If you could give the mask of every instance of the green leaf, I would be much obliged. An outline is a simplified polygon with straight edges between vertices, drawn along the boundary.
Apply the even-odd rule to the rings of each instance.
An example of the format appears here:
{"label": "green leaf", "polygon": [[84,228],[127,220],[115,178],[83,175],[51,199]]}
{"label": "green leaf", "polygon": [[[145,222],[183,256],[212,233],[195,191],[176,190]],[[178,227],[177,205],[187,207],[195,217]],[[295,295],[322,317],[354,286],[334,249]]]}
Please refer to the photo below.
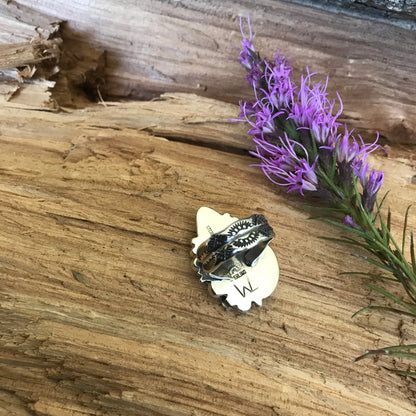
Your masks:
{"label": "green leaf", "polygon": [[414,378],[416,379],[416,372],[405,371],[395,370],[391,370],[398,375]]}
{"label": "green leaf", "polygon": [[346,225],[345,224],[330,220],[327,220],[325,221],[339,228],[341,228],[350,232],[352,232],[356,234],[362,238],[365,238],[365,235],[366,233],[360,230],[353,228],[350,227]]}
{"label": "green leaf", "polygon": [[411,353],[397,352],[393,352],[388,354],[390,356],[405,358],[416,359],[416,353]]}
{"label": "green leaf", "polygon": [[316,216],[312,216],[308,217],[308,220],[318,219],[327,220],[330,218],[332,218],[332,220],[336,222],[337,218],[338,217],[325,215],[314,215]]}
{"label": "green leaf", "polygon": [[335,145],[334,153],[335,157],[333,157],[333,160],[332,165],[330,171],[330,175],[332,179],[334,178],[336,169],[337,161],[337,156],[340,140],[337,140],[336,147]]}
{"label": "green leaf", "polygon": [[386,246],[385,239],[374,226],[373,222],[368,222],[369,231],[366,233],[371,233],[374,237],[374,241],[371,241],[371,245],[376,250],[380,250],[380,253],[377,253],[377,256],[392,265],[392,272],[399,282],[401,282],[406,291],[411,299],[416,303],[416,291],[413,295],[412,292],[407,285],[409,279],[416,286],[416,276],[413,272],[409,264],[404,257],[389,230],[385,231],[388,233],[389,239],[393,244],[396,250],[394,253],[387,244]]}
{"label": "green leaf", "polygon": [[397,346],[387,347],[375,350],[368,350],[362,355],[354,359],[353,362],[356,362],[368,358],[379,355],[385,355],[397,357],[402,357],[407,358],[416,359],[416,353],[410,353],[405,351],[416,348],[416,345],[401,345]]}
{"label": "green leaf", "polygon": [[[374,226],[373,222],[369,222],[368,224],[374,237],[378,240],[376,243],[378,247],[388,255],[392,257],[394,262],[397,263],[401,263],[400,267],[405,267],[402,261],[398,257],[393,254],[389,246],[385,244],[385,240]],[[387,232],[389,239],[392,243],[398,252],[400,252],[400,249],[392,236],[390,231],[387,229],[386,233]]]}
{"label": "green leaf", "polygon": [[394,296],[394,295],[379,287],[371,284],[370,283],[366,283],[366,287],[367,286],[371,289],[381,294],[392,301],[400,305],[409,311],[410,311],[410,313],[416,317],[416,308],[412,307],[402,300]]}
{"label": "green leaf", "polygon": [[320,236],[319,238],[324,240],[336,242],[346,244],[361,246],[363,246],[363,244],[357,241],[345,238],[328,237],[324,236]]}
{"label": "green leaf", "polygon": [[283,126],[282,130],[285,130],[289,137],[296,141],[300,140],[299,139],[299,133],[297,129],[297,127],[293,120],[287,118],[282,122]]}
{"label": "green leaf", "polygon": [[334,194],[335,195],[339,198],[343,199],[344,196],[341,190],[334,184],[333,180],[329,178],[325,172],[321,169],[319,169],[319,173],[323,178],[327,184],[328,186]]}
{"label": "green leaf", "polygon": [[356,254],[351,254],[354,256],[362,259],[376,266],[392,273],[394,272],[394,270],[386,265],[373,259],[366,256],[364,256]]}
{"label": "green leaf", "polygon": [[379,204],[377,200],[376,202],[377,212],[375,216],[374,221],[376,220],[377,216],[381,216],[381,208],[386,198],[390,191],[387,191],[384,195]]}
{"label": "green leaf", "polygon": [[411,207],[411,205],[410,204],[407,208],[405,215],[404,222],[403,230],[402,243],[402,254],[404,255],[405,244],[406,236],[406,232],[408,219],[409,211]]}
{"label": "green leaf", "polygon": [[[365,250],[369,251],[369,250],[368,246],[364,243],[360,243],[360,242],[346,237],[344,238],[336,238],[332,237],[320,236],[319,238],[324,240],[331,241],[343,244],[353,245],[354,246],[363,248]],[[350,254],[356,257],[360,257],[364,259],[366,259],[365,257],[355,253]]]}
{"label": "green leaf", "polygon": [[415,314],[398,309],[382,306],[372,305],[363,308],[359,310],[352,315],[352,319],[353,318],[359,315],[368,311],[374,310],[378,310],[390,312],[403,315],[412,317],[413,319],[415,316]]}
{"label": "green leaf", "polygon": [[366,352],[366,353],[358,357],[357,357],[354,359],[353,360],[354,363],[360,361],[364,359],[373,357],[374,355],[378,355],[371,352]]}
{"label": "green leaf", "polygon": [[391,229],[391,211],[389,207],[387,217],[387,229],[388,231],[386,241],[387,246],[389,246],[390,241]]}
{"label": "green leaf", "polygon": [[340,275],[355,275],[366,276],[382,280],[387,280],[397,282],[397,279],[393,278],[383,275],[374,273],[366,272],[341,272]]}
{"label": "green leaf", "polygon": [[313,155],[313,159],[315,159],[318,154],[318,151],[315,138],[313,133],[311,128],[309,131],[311,136],[312,146]]}
{"label": "green leaf", "polygon": [[380,210],[384,202],[390,191],[387,191],[384,195],[379,204],[378,205],[378,209]]}
{"label": "green leaf", "polygon": [[[383,241],[385,241],[385,245],[388,249],[389,248],[389,244],[391,232],[390,231],[391,213],[389,208],[388,210],[387,219],[387,223],[385,223],[381,214],[379,216],[379,220],[381,227],[381,231],[383,235]],[[373,225],[375,221],[374,219],[373,223]]]}
{"label": "green leaf", "polygon": [[416,344],[410,344],[406,345],[399,345],[387,347],[383,348],[383,350],[390,351],[396,351],[407,350],[416,349]]}
{"label": "green leaf", "polygon": [[357,179],[354,174],[355,179],[353,180],[354,194],[356,198],[357,202],[358,206],[359,204],[360,211],[361,213],[365,212],[365,211],[362,205],[361,200],[361,196],[358,190],[357,183]]}
{"label": "green leaf", "polygon": [[413,232],[411,232],[410,237],[411,237],[410,246],[410,251],[412,267],[414,273],[416,274],[416,264],[415,249],[413,236]]}
{"label": "green leaf", "polygon": [[346,208],[337,208],[329,207],[319,206],[303,205],[303,208],[310,210],[325,211],[336,212],[345,213]]}

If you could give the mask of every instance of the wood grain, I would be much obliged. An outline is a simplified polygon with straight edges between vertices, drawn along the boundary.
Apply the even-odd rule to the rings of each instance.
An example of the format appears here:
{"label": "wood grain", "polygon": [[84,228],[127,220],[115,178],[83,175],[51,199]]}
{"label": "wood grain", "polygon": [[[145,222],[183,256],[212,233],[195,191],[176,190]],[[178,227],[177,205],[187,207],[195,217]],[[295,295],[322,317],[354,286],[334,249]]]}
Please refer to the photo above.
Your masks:
{"label": "wood grain", "polygon": [[[226,121],[239,111],[234,105],[186,94],[167,94],[160,101],[115,103],[58,114],[20,108],[0,107],[0,253],[0,415],[211,415],[414,416],[415,386],[385,369],[401,366],[388,358],[378,363],[367,361],[354,364],[350,361],[368,348],[413,341],[416,335],[413,321],[389,315],[367,314],[353,320],[350,315],[365,304],[382,302],[365,288],[362,280],[338,275],[341,271],[367,269],[345,247],[331,244],[318,237],[337,233],[322,222],[309,220],[298,199],[270,185],[243,150],[250,145],[243,125]],[[190,242],[196,233],[195,213],[202,204],[239,217],[262,212],[278,232],[271,246],[276,250],[282,271],[278,290],[259,307],[241,315],[222,308],[198,280],[189,260]],[[386,170],[386,188],[390,190],[394,232],[399,232],[404,211],[416,196],[414,155],[392,147],[388,156],[374,155],[374,164]],[[416,229],[416,216],[410,215],[409,226]]]}
{"label": "wood grain", "polygon": [[408,0],[404,1],[400,0],[334,0],[330,1],[326,0],[290,0],[293,2],[329,10],[334,13],[344,13],[355,16],[359,16],[374,20],[382,21],[402,27],[416,29],[416,0]]}
{"label": "wood grain", "polygon": [[[16,106],[21,105],[25,106],[29,105],[33,108],[42,109],[52,111],[57,110],[58,106],[56,100],[52,98],[50,90],[56,86],[56,81],[50,81],[49,78],[53,77],[59,70],[58,64],[60,60],[61,54],[60,46],[63,40],[58,36],[59,24],[53,23],[47,26],[47,30],[39,31],[36,39],[27,40],[26,42],[8,43],[0,44],[0,102],[2,106],[8,106],[12,101],[12,106]],[[3,30],[11,30],[7,23],[3,26]],[[3,23],[5,19],[0,17],[0,23]]]}
{"label": "wood grain", "polygon": [[106,87],[108,95],[135,98],[149,98],[167,91],[181,91],[192,92],[236,103],[240,99],[251,94],[243,79],[244,71],[237,63],[237,51],[232,48],[239,45],[241,39],[238,17],[250,14],[257,46],[264,56],[272,56],[277,47],[289,57],[298,57],[293,62],[297,76],[308,65],[314,71],[330,76],[329,88],[333,97],[338,89],[344,101],[345,120],[351,122],[370,139],[377,129],[385,139],[392,143],[416,143],[416,32],[386,24],[283,1],[260,0],[255,2],[215,1],[206,2],[190,0],[167,2],[162,0],[69,2],[61,0],[43,0],[35,2],[20,0],[0,5],[0,16],[6,25],[0,37],[4,42],[26,40],[34,34],[29,30],[37,25],[44,27],[56,20],[63,20],[67,22],[63,35],[67,43],[76,46],[79,55],[88,58],[90,47],[107,50]]}
{"label": "wood grain", "polygon": [[[104,82],[105,52],[84,44],[81,49],[79,45],[66,42],[62,46],[61,29],[62,22],[29,10],[24,7],[17,7],[18,13],[14,14],[12,10],[4,4],[0,4],[0,41],[7,42],[0,44],[0,102],[2,106],[16,107],[21,105],[48,111],[58,111],[60,107],[70,107],[81,108],[89,104],[90,100],[96,101],[102,98],[100,89]],[[25,15],[28,21],[23,22],[20,15]]]}

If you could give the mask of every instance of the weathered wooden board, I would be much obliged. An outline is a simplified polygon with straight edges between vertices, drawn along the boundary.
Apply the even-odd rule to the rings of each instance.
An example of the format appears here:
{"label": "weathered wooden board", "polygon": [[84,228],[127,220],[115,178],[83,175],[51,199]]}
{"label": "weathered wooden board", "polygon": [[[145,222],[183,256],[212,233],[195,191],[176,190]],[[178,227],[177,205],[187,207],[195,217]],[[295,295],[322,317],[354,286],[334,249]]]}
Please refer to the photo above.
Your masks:
{"label": "weathered wooden board", "polygon": [[38,24],[42,29],[58,19],[68,21],[63,36],[82,62],[83,55],[87,60],[92,47],[107,50],[106,86],[108,94],[115,96],[147,98],[168,91],[187,91],[235,102],[250,92],[243,79],[244,73],[237,60],[237,51],[232,48],[239,45],[241,38],[237,16],[251,15],[253,30],[257,32],[256,44],[263,53],[271,56],[277,47],[288,56],[299,58],[293,62],[297,74],[307,65],[314,71],[331,75],[329,87],[333,95],[336,89],[341,93],[345,106],[345,119],[354,121],[355,127],[373,134],[377,129],[392,143],[416,143],[416,32],[386,24],[344,15],[285,1],[263,0],[252,2],[185,0],[181,1],[143,0],[139,2],[133,0],[89,2],[69,2],[61,0],[43,0],[37,1],[20,0],[0,4],[1,40],[7,42],[25,40],[34,36],[33,30]]}
{"label": "weathered wooden board", "polygon": [[385,21],[389,23],[403,27],[414,29],[416,28],[416,0],[330,0],[289,0],[296,3],[325,9],[336,13],[340,12],[355,16],[361,16],[373,20]]}
{"label": "weathered wooden board", "polygon": [[[405,317],[399,324],[396,316],[373,314],[351,320],[351,313],[370,302],[379,303],[380,299],[366,290],[361,280],[338,275],[341,271],[368,268],[349,255],[348,249],[319,239],[319,235],[333,235],[336,231],[321,222],[309,220],[298,199],[272,187],[257,168],[248,166],[254,159],[241,151],[249,146],[243,125],[226,121],[239,111],[233,105],[190,95],[166,95],[161,101],[106,104],[62,114],[0,107],[0,415],[209,415],[414,416],[414,385],[382,368],[401,365],[385,359],[382,364],[366,361],[354,364],[350,361],[365,349],[415,340],[414,323]],[[189,260],[190,242],[196,232],[195,213],[202,204],[241,217],[256,212],[265,214],[278,233],[271,246],[277,251],[282,274],[277,291],[259,307],[241,315],[222,308],[198,280]],[[398,233],[406,206],[416,199],[416,185],[411,183],[415,170],[414,156],[392,148],[389,156],[375,155],[373,163],[386,169],[386,188],[391,189],[390,204],[394,210],[393,228]],[[416,216],[410,216],[409,226],[416,229]]]}

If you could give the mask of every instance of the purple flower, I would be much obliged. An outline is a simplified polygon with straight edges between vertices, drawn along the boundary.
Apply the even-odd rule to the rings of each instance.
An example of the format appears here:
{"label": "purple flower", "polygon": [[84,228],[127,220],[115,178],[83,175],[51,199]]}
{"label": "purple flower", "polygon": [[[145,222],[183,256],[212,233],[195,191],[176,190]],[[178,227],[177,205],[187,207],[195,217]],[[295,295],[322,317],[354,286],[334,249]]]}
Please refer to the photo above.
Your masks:
{"label": "purple flower", "polygon": [[375,170],[372,170],[368,177],[367,183],[363,190],[362,199],[362,204],[364,208],[367,212],[372,212],[376,199],[377,194],[384,181],[384,172],[379,172]]}
{"label": "purple flower", "polygon": [[253,87],[259,87],[263,72],[260,66],[261,61],[258,55],[255,51],[252,40],[253,36],[249,20],[248,21],[250,35],[249,39],[245,36],[242,30],[242,20],[240,16],[240,30],[243,35],[243,39],[241,43],[242,47],[240,51],[239,60],[242,66],[247,69],[247,74],[245,78]]}
{"label": "purple flower", "polygon": [[353,216],[347,215],[346,215],[343,220],[344,225],[345,225],[354,229],[361,230],[359,231],[364,231],[364,229],[356,223],[352,217]]}
{"label": "purple flower", "polygon": [[356,225],[354,220],[350,215],[346,215],[343,220],[344,224],[352,228],[356,228]]}
{"label": "purple flower", "polygon": [[366,145],[360,135],[359,137],[362,143],[359,149],[351,164],[356,177],[358,177],[363,188],[365,188],[367,184],[368,180],[368,174],[370,170],[370,166],[367,160],[368,155],[375,150],[379,148],[384,149],[382,150],[388,151],[376,143],[378,140],[379,136],[377,133],[377,137],[374,142]]}
{"label": "purple flower", "polygon": [[[288,188],[288,192],[299,191],[301,195],[304,195],[304,191],[316,191],[318,188],[318,179],[314,170],[316,164],[316,160],[310,165],[306,149],[301,145],[293,140],[289,139],[285,133],[283,138],[279,138],[280,141],[279,145],[272,144],[265,140],[260,138],[253,139],[257,145],[251,153],[262,161],[259,165],[267,177],[274,183]],[[299,156],[300,151],[304,154],[305,158]],[[298,152],[295,151],[298,147]]]}
{"label": "purple flower", "polygon": [[[352,131],[349,132],[345,124],[345,132],[343,136],[338,141],[337,154],[337,158],[338,162],[343,163],[349,163],[354,160],[357,155],[360,151],[360,147],[359,145],[353,136],[351,136]],[[350,139],[353,141],[350,143]]]}
{"label": "purple flower", "polygon": [[362,186],[365,187],[367,183],[368,179],[368,174],[370,170],[370,166],[368,162],[366,162],[366,158],[367,156],[365,154],[360,157],[356,157],[352,162],[352,166],[355,176],[359,179]]}
{"label": "purple flower", "polygon": [[285,57],[276,52],[274,59],[274,63],[270,63],[264,60],[264,81],[266,82],[267,88],[265,89],[261,89],[265,99],[273,105],[276,110],[286,109],[286,111],[293,101],[296,88],[297,88],[293,81],[292,82],[293,69]]}
{"label": "purple flower", "polygon": [[342,100],[337,92],[340,110],[336,111],[336,100],[329,100],[327,91],[328,79],[313,83],[312,79],[315,74],[306,69],[306,74],[301,76],[299,87],[293,80],[293,69],[288,60],[281,53],[276,53],[273,60],[263,60],[255,50],[252,42],[253,36],[249,22],[249,39],[244,35],[240,18],[240,26],[243,37],[239,60],[248,72],[246,78],[253,87],[255,100],[240,103],[241,111],[239,119],[247,121],[251,126],[249,131],[256,146],[252,154],[260,159],[260,166],[266,175],[273,183],[287,187],[288,192],[297,191],[302,195],[307,191],[321,190],[335,205],[345,206],[345,200],[352,197],[357,179],[361,182],[363,207],[370,213],[373,209],[377,194],[383,179],[382,175],[371,172],[367,159],[369,153],[380,147],[376,142],[366,145],[360,135],[356,140],[345,124],[344,133],[338,134],[338,129],[341,124],[337,121],[343,109]]}
{"label": "purple flower", "polygon": [[242,66],[246,68],[247,71],[251,70],[260,60],[257,54],[256,54],[252,40],[253,36],[251,29],[249,17],[248,20],[248,24],[250,35],[248,39],[244,34],[242,28],[242,19],[240,16],[240,30],[243,36],[243,40],[241,42],[242,48],[240,51],[239,60]]}
{"label": "purple flower", "polygon": [[336,122],[336,118],[330,115],[323,113],[320,114],[316,115],[315,119],[311,120],[310,129],[314,138],[319,145],[324,146],[332,146],[336,140],[337,127],[340,124]]}
{"label": "purple flower", "polygon": [[301,76],[301,83],[299,91],[296,94],[296,98],[292,104],[288,117],[292,119],[299,128],[303,128],[310,129],[316,141],[319,145],[326,146],[331,145],[335,142],[337,129],[340,124],[336,121],[342,110],[342,102],[338,94],[341,109],[336,115],[332,115],[336,101],[329,101],[326,93],[328,78],[325,83],[320,82],[311,85],[311,79],[314,73],[310,73],[307,67],[307,76]]}
{"label": "purple flower", "polygon": [[[345,126],[345,130],[343,135],[339,135],[335,143],[334,156],[336,158],[338,171],[339,184],[343,188],[344,192],[350,193],[354,191],[354,180],[352,163],[360,152],[360,147],[354,136],[351,135],[352,131],[348,131],[346,124]],[[325,147],[326,149],[330,149],[333,146]]]}
{"label": "purple flower", "polygon": [[240,100],[239,103],[241,111],[239,115],[237,120],[231,119],[235,121],[245,119],[246,122],[250,117],[257,115],[256,114],[256,102],[251,101],[247,100],[247,101]]}
{"label": "purple flower", "polygon": [[252,123],[252,129],[249,130],[248,133],[254,135],[261,134],[259,135],[266,134],[274,133],[276,129],[275,123],[274,122],[274,118],[278,116],[279,112],[274,114],[268,107],[265,106],[255,113],[256,119],[255,123]]}
{"label": "purple flower", "polygon": [[[338,119],[342,111],[342,102],[337,92],[340,110],[336,101],[329,99],[327,91],[328,79],[312,83],[313,74],[307,68],[298,85],[293,80],[293,70],[288,60],[278,52],[272,60],[261,59],[253,45],[253,35],[250,27],[250,38],[243,37],[240,61],[247,71],[246,77],[253,89],[255,100],[240,103],[241,111],[239,119],[248,122],[251,126],[249,133],[253,136],[254,150],[250,153],[259,159],[258,165],[272,183],[288,188],[287,192],[297,191],[303,196],[308,191],[325,200],[325,209],[342,221],[345,227],[356,234],[352,238],[334,239],[361,247],[377,257],[379,261],[368,258],[370,262],[392,272],[398,282],[402,284],[412,301],[416,301],[416,291],[414,287],[416,263],[412,240],[410,245],[412,265],[406,261],[404,254],[407,211],[403,233],[403,249],[399,250],[390,233],[388,216],[386,227],[379,209],[373,213],[379,191],[384,181],[384,173],[373,170],[368,161],[369,153],[381,147],[377,143],[378,137],[372,144],[366,144],[359,134],[354,137],[346,125],[343,132],[337,130],[341,127]],[[397,300],[401,307],[405,304]]]}

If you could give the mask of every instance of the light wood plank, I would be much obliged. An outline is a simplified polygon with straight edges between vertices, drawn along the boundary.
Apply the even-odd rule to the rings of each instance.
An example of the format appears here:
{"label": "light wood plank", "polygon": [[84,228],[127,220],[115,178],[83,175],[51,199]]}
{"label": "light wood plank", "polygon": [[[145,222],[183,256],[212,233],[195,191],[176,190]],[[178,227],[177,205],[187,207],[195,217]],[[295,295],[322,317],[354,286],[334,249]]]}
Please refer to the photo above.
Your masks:
{"label": "light wood plank", "polygon": [[263,55],[272,56],[277,47],[289,57],[298,57],[293,62],[297,74],[308,65],[314,71],[330,75],[329,91],[335,98],[335,89],[340,92],[345,104],[345,119],[370,137],[378,130],[390,143],[416,143],[416,32],[385,24],[283,1],[260,0],[255,3],[237,3],[232,0],[203,2],[189,0],[169,2],[159,0],[80,2],[68,2],[61,0],[46,0],[36,1],[20,0],[0,6],[0,12],[7,24],[2,38],[10,39],[11,29],[16,26],[16,17],[20,23],[19,30],[12,32],[17,41],[23,37],[33,36],[27,28],[36,25],[42,27],[54,20],[68,21],[63,32],[64,40],[88,60],[91,47],[107,50],[106,86],[109,96],[148,98],[167,91],[180,91],[193,92],[233,102],[251,94],[243,79],[244,73],[237,60],[237,51],[232,48],[239,45],[241,38],[237,16],[251,15],[253,30],[257,32],[256,44]]}
{"label": "light wood plank", "polygon": [[[351,320],[351,313],[370,302],[377,303],[381,300],[367,291],[360,280],[340,276],[338,272],[368,267],[350,256],[348,249],[318,239],[322,235],[333,235],[337,232],[321,222],[309,220],[299,200],[270,185],[258,169],[248,166],[254,160],[242,151],[249,143],[242,125],[225,121],[239,109],[217,101],[180,94],[165,96],[162,101],[110,104],[59,114],[0,107],[0,201],[0,286],[0,407],[17,414],[78,415],[312,415],[409,416],[414,414],[414,392],[407,382],[383,368],[399,364],[383,359],[383,365],[367,361],[354,364],[350,361],[366,349],[415,339],[414,322],[404,318],[398,328],[397,316],[373,314]],[[261,307],[240,315],[222,308],[198,280],[190,262],[190,241],[196,233],[195,213],[202,204],[240,217],[256,212],[265,214],[278,233],[271,246],[277,251],[282,277],[277,290]],[[416,199],[416,185],[411,183],[416,164],[409,153],[397,153],[393,147],[388,157],[376,155],[373,162],[386,170],[395,233],[399,231],[405,207]],[[170,140],[153,135],[174,130]],[[412,214],[408,225],[415,230],[416,217]]]}

